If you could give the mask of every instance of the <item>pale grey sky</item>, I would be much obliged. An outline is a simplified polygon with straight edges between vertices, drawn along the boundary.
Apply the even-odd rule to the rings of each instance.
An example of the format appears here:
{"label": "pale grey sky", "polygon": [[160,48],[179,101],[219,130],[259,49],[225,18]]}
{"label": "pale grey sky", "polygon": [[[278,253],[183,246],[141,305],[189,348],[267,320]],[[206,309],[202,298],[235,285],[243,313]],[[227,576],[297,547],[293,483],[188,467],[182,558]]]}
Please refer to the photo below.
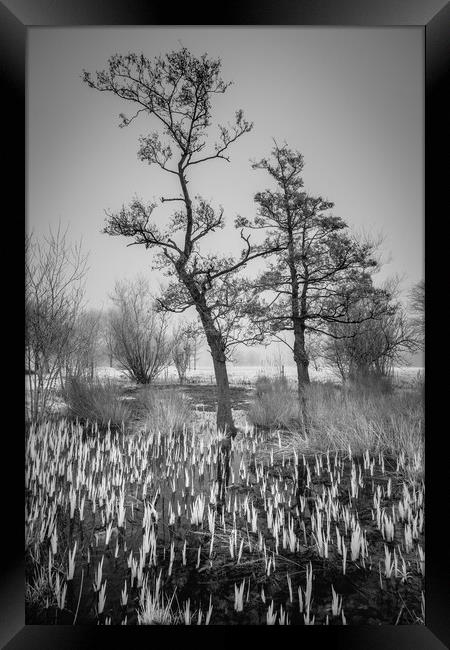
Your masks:
{"label": "pale grey sky", "polygon": [[[138,136],[159,128],[153,119],[141,115],[128,128],[118,129],[119,112],[132,113],[126,102],[88,88],[81,80],[82,68],[92,71],[103,69],[109,56],[116,52],[143,51],[148,58],[185,45],[192,52],[221,58],[223,78],[234,82],[225,95],[217,97],[212,124],[228,122],[239,107],[255,128],[231,149],[231,164],[218,160],[199,166],[192,175],[191,190],[224,207],[230,227],[209,239],[211,248],[233,253],[237,240],[232,225],[235,215],[255,215],[254,193],[269,186],[268,175],[251,169],[250,160],[268,155],[274,139],[302,152],[305,160],[304,175],[305,189],[335,202],[334,212],[356,229],[384,235],[383,253],[388,262],[379,278],[398,274],[406,277],[402,285],[405,290],[424,276],[424,45],[422,28],[398,28],[234,27],[38,28],[29,29],[28,54],[28,158],[27,227],[39,236],[59,223],[70,226],[70,239],[83,238],[84,248],[90,251],[87,297],[91,306],[106,306],[115,280],[147,272],[156,286],[157,278],[150,270],[150,253],[139,247],[126,247],[126,240],[101,234],[105,209],[117,209],[137,195],[148,201],[176,190],[172,176],[137,160]],[[167,213],[166,206],[160,211],[162,220]]]}

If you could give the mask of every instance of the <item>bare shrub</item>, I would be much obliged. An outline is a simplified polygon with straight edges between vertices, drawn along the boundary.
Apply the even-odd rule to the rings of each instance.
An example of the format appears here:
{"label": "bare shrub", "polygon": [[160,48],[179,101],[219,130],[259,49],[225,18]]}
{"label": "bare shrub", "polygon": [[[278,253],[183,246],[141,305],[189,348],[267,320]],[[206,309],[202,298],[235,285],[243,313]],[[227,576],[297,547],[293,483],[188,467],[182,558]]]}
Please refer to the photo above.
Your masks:
{"label": "bare shrub", "polygon": [[144,278],[139,277],[133,281],[125,281],[116,283],[113,298],[115,310],[111,312],[109,321],[110,333],[110,342],[112,354],[131,379],[141,384],[151,383],[170,363],[170,344],[167,331],[167,314],[159,313],[155,310],[148,283]]}
{"label": "bare shrub", "polygon": [[[394,278],[385,282],[384,286],[363,294],[359,303],[351,305],[348,315],[349,323],[334,323],[330,325],[329,332],[331,336],[325,347],[324,356],[332,366],[338,369],[344,382],[349,380],[355,382],[359,385],[370,380],[378,381],[391,376],[395,365],[403,363],[405,354],[417,351],[420,345],[416,332],[411,324],[403,307],[397,299],[398,293],[398,280]],[[368,318],[375,309],[376,304],[378,311],[376,318]]]}
{"label": "bare shrub", "polygon": [[84,290],[83,281],[86,271],[86,256],[82,253],[81,244],[70,245],[66,239],[67,231],[62,232],[59,227],[56,233],[51,232],[43,241],[37,241],[32,233],[26,237],[25,284],[25,323],[26,327],[25,348],[28,385],[28,415],[33,421],[42,417],[48,412],[50,396],[65,364],[78,317],[80,313]]}

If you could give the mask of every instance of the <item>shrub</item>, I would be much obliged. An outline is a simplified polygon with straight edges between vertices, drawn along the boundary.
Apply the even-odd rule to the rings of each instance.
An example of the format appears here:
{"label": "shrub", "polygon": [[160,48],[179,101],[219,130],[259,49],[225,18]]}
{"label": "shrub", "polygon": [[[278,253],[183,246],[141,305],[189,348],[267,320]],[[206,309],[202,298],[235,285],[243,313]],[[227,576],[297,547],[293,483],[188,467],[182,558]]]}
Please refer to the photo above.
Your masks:
{"label": "shrub", "polygon": [[122,423],[127,424],[131,417],[131,410],[129,404],[121,398],[121,391],[119,386],[110,380],[102,381],[95,379],[80,378],[68,378],[64,391],[64,398],[69,408],[69,415],[82,421],[96,422],[105,427],[108,423],[119,427]]}
{"label": "shrub", "polygon": [[188,399],[181,393],[174,389],[165,390],[148,388],[142,392],[140,399],[140,404],[144,412],[146,428],[151,431],[158,431],[162,433],[169,432],[181,432],[185,426],[191,423],[192,419],[192,407]]}
{"label": "shrub", "polygon": [[108,334],[111,353],[132,380],[140,384],[150,384],[170,363],[170,348],[167,330],[167,315],[156,311],[151,295],[149,284],[142,276],[133,281],[116,283],[113,299],[116,308],[110,313]]}

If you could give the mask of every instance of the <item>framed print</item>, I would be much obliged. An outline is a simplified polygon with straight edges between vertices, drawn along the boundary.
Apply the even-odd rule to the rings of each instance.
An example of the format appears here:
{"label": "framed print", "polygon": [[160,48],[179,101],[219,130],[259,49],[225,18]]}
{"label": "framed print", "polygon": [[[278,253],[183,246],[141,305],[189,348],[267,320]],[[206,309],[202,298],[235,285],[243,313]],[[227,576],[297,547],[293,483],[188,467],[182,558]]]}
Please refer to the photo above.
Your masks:
{"label": "framed print", "polygon": [[[25,228],[25,438],[11,400],[18,359],[6,362],[5,457],[9,471],[4,485],[4,541],[1,642],[5,648],[74,647],[112,641],[104,627],[115,627],[122,643],[146,643],[144,625],[158,625],[160,635],[213,635],[219,630],[230,641],[245,626],[250,638],[269,626],[299,642],[314,642],[314,633],[345,647],[446,648],[450,642],[445,544],[445,455],[440,453],[445,423],[443,385],[437,378],[444,346],[433,333],[433,322],[441,324],[443,237],[439,237],[444,191],[444,89],[449,60],[449,7],[441,0],[422,6],[374,2],[311,3],[225,7],[219,21],[195,8],[175,10],[157,3],[46,3],[8,0],[1,3],[1,72],[4,78],[5,184],[5,248],[12,252],[5,267],[5,319],[9,352],[19,331],[10,303],[21,300],[21,253],[13,251]],[[425,383],[425,277],[428,371]],[[22,535],[22,495],[25,500],[25,541]]]}

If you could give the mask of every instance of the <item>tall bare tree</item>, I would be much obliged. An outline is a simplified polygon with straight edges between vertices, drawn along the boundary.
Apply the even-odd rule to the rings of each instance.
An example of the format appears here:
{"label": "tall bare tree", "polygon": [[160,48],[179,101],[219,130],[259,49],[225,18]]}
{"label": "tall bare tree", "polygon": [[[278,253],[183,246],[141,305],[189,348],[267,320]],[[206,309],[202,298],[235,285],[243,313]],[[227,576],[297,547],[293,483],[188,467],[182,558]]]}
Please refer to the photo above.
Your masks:
{"label": "tall bare tree", "polygon": [[133,281],[127,281],[117,282],[112,297],[115,309],[111,314],[109,323],[111,330],[111,347],[113,355],[120,365],[126,372],[130,378],[141,384],[150,384],[170,363],[170,346],[166,314],[157,313],[148,283],[143,277],[138,277]]}
{"label": "tall bare tree", "polygon": [[68,241],[66,232],[59,227],[55,233],[50,230],[49,235],[39,242],[31,232],[26,238],[25,277],[25,314],[26,336],[25,340],[26,366],[28,373],[29,407],[29,415],[33,420],[45,416],[51,392],[64,367],[81,310],[84,293],[84,279],[87,269],[87,256],[82,252],[81,242],[72,246]]}
{"label": "tall bare tree", "polygon": [[[190,171],[198,166],[223,160],[229,161],[229,148],[253,127],[244,117],[242,110],[237,110],[232,125],[219,125],[217,139],[213,144],[208,137],[212,119],[212,99],[226,92],[230,84],[221,78],[221,61],[204,55],[198,58],[184,48],[150,60],[142,54],[115,55],[110,58],[106,69],[94,74],[84,71],[84,80],[91,88],[110,93],[130,103],[136,110],[129,118],[121,113],[121,126],[126,126],[142,114],[152,118],[160,126],[160,131],[141,137],[138,155],[141,160],[158,167],[177,181],[180,193],[174,196],[162,197],[161,202],[181,203],[181,210],[175,211],[168,226],[163,229],[152,220],[155,203],[146,204],[138,199],[117,212],[109,214],[104,233],[130,238],[133,243],[158,252],[156,266],[163,269],[175,280],[159,303],[164,308],[178,312],[194,307],[202,324],[213,361],[217,387],[217,427],[233,436],[236,432],[232,414],[226,361],[227,341],[219,322],[226,307],[229,279],[248,262],[263,253],[251,247],[249,239],[241,229],[240,234],[244,248],[239,258],[201,253],[200,245],[210,233],[224,227],[223,209],[216,209],[198,195],[193,195],[189,189]],[[228,332],[230,322],[223,325]]]}
{"label": "tall bare tree", "polygon": [[359,289],[359,284],[344,282],[350,277],[368,272],[377,265],[373,257],[374,247],[370,242],[359,242],[349,234],[347,225],[342,218],[330,214],[334,204],[320,197],[312,197],[303,190],[302,170],[304,165],[303,156],[286,145],[278,146],[276,142],[269,158],[253,164],[253,168],[265,170],[275,182],[276,188],[256,193],[255,200],[258,206],[258,216],[252,221],[239,217],[236,225],[262,230],[268,233],[264,244],[268,249],[279,248],[274,261],[255,283],[255,290],[266,296],[253,314],[255,323],[265,324],[275,336],[284,331],[294,331],[293,354],[297,369],[299,398],[306,412],[304,386],[310,382],[308,364],[306,332],[329,333],[327,323],[346,321],[348,317],[348,303],[357,299],[353,293]]}

